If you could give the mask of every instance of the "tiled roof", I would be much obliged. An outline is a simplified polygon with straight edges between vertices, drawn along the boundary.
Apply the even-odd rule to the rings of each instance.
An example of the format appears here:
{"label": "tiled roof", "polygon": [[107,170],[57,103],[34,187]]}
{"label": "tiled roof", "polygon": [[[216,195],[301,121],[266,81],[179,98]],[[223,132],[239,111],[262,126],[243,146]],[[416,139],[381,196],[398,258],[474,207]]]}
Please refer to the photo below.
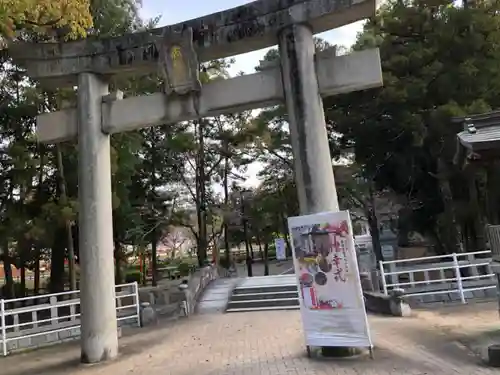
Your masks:
{"label": "tiled roof", "polygon": [[481,151],[496,148],[500,148],[500,111],[493,111],[493,112],[453,119],[454,123],[461,122],[464,126],[464,130],[456,135],[461,146],[473,151]]}

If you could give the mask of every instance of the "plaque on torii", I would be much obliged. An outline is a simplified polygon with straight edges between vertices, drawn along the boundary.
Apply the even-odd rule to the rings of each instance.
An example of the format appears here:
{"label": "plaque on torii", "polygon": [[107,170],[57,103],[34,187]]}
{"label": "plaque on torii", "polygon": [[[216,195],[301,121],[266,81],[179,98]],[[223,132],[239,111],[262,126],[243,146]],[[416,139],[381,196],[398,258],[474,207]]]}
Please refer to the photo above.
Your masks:
{"label": "plaque on torii", "polygon": [[160,53],[160,68],[165,81],[165,93],[169,96],[173,94],[182,95],[198,92],[202,89],[199,77],[199,65],[197,56],[193,46],[193,30],[190,28],[184,28],[181,32],[176,32],[171,29],[166,29],[162,37],[159,41],[160,44],[158,49]]}
{"label": "plaque on torii", "polygon": [[[16,43],[9,46],[9,52],[16,64],[26,69],[29,75],[47,87],[78,87],[77,107],[38,115],[37,120],[37,137],[40,142],[53,143],[77,138],[79,153],[79,226],[81,285],[81,333],[82,361],[93,363],[116,357],[118,352],[116,314],[115,308],[110,151],[110,134],[154,126],[281,104],[286,104],[294,161],[295,175],[301,214],[338,210],[337,198],[321,97],[334,95],[381,86],[382,78],[379,53],[376,48],[338,57],[333,50],[316,53],[312,35],[374,16],[377,6],[377,0],[259,0],[244,5],[167,27],[109,38],[93,38],[65,43]],[[277,45],[280,51],[280,62],[260,72],[225,80],[217,80],[201,86],[199,78],[199,63],[240,54]],[[109,77],[156,73],[160,69],[165,80],[163,93],[125,98],[120,93],[108,94]]]}

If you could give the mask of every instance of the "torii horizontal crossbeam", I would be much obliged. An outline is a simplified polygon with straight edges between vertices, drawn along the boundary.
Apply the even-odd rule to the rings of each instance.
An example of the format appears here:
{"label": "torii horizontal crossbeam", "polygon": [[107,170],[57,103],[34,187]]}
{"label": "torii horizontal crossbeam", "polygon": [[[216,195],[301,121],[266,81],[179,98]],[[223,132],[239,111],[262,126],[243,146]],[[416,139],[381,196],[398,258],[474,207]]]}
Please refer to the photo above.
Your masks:
{"label": "torii horizontal crossbeam", "polygon": [[160,54],[157,48],[158,39],[172,30],[180,30],[186,27],[193,29],[193,45],[200,62],[232,56],[276,45],[280,31],[293,24],[308,24],[316,34],[374,16],[378,0],[258,0],[244,5],[166,27],[109,38],[98,38],[90,37],[84,40],[64,43],[14,43],[9,46],[9,52],[17,64],[26,68],[29,75],[45,84],[58,87],[75,85],[78,74],[85,72],[91,72],[106,75],[145,74],[157,71]]}
{"label": "torii horizontal crossbeam", "polygon": [[[118,133],[152,126],[196,119],[200,117],[207,117],[276,105],[284,102],[284,95],[280,67],[272,67],[261,72],[225,80],[215,81],[203,86],[199,100],[199,108],[197,112],[193,97],[167,96],[162,93],[134,97],[102,103],[102,128],[105,133]],[[321,95],[324,97],[381,86],[382,78],[380,59],[378,49],[372,49],[341,56],[335,56],[331,49],[317,54],[316,66]],[[39,141],[47,143],[60,142],[77,137],[77,109],[70,108],[61,111],[42,114],[37,117],[37,136]]]}

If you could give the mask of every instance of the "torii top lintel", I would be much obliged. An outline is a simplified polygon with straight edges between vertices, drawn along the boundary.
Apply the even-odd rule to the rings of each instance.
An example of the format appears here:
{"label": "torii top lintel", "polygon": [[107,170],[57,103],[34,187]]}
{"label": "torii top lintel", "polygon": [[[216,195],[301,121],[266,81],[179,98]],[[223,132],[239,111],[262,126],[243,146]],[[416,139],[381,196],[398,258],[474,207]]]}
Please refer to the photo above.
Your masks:
{"label": "torii top lintel", "polygon": [[74,85],[78,74],[84,72],[92,72],[105,75],[126,74],[145,74],[158,70],[159,53],[157,47],[158,38],[186,28],[193,29],[193,46],[200,62],[231,56],[264,48],[277,44],[277,37],[280,29],[295,23],[308,23],[316,34],[331,29],[374,16],[378,0],[259,0],[244,5],[174,25],[112,38],[96,38],[90,37],[84,40],[64,43],[39,43],[35,44],[13,43],[9,48],[11,55],[19,65],[25,67],[32,78],[39,79],[42,83],[60,86]]}

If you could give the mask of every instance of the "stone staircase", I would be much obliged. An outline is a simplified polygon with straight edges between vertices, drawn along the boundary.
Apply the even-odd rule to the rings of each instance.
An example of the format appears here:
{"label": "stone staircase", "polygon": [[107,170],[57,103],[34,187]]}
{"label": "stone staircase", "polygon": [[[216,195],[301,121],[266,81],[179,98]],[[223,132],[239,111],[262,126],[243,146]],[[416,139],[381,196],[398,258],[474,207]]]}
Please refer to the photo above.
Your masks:
{"label": "stone staircase", "polygon": [[211,313],[224,312],[228,302],[231,292],[238,280],[233,278],[219,278],[210,283],[198,301],[196,308],[198,314],[207,314]]}
{"label": "stone staircase", "polygon": [[278,310],[299,309],[298,293],[295,274],[287,275],[249,277],[242,279],[238,282],[231,295],[225,312],[265,311],[266,310]]}

